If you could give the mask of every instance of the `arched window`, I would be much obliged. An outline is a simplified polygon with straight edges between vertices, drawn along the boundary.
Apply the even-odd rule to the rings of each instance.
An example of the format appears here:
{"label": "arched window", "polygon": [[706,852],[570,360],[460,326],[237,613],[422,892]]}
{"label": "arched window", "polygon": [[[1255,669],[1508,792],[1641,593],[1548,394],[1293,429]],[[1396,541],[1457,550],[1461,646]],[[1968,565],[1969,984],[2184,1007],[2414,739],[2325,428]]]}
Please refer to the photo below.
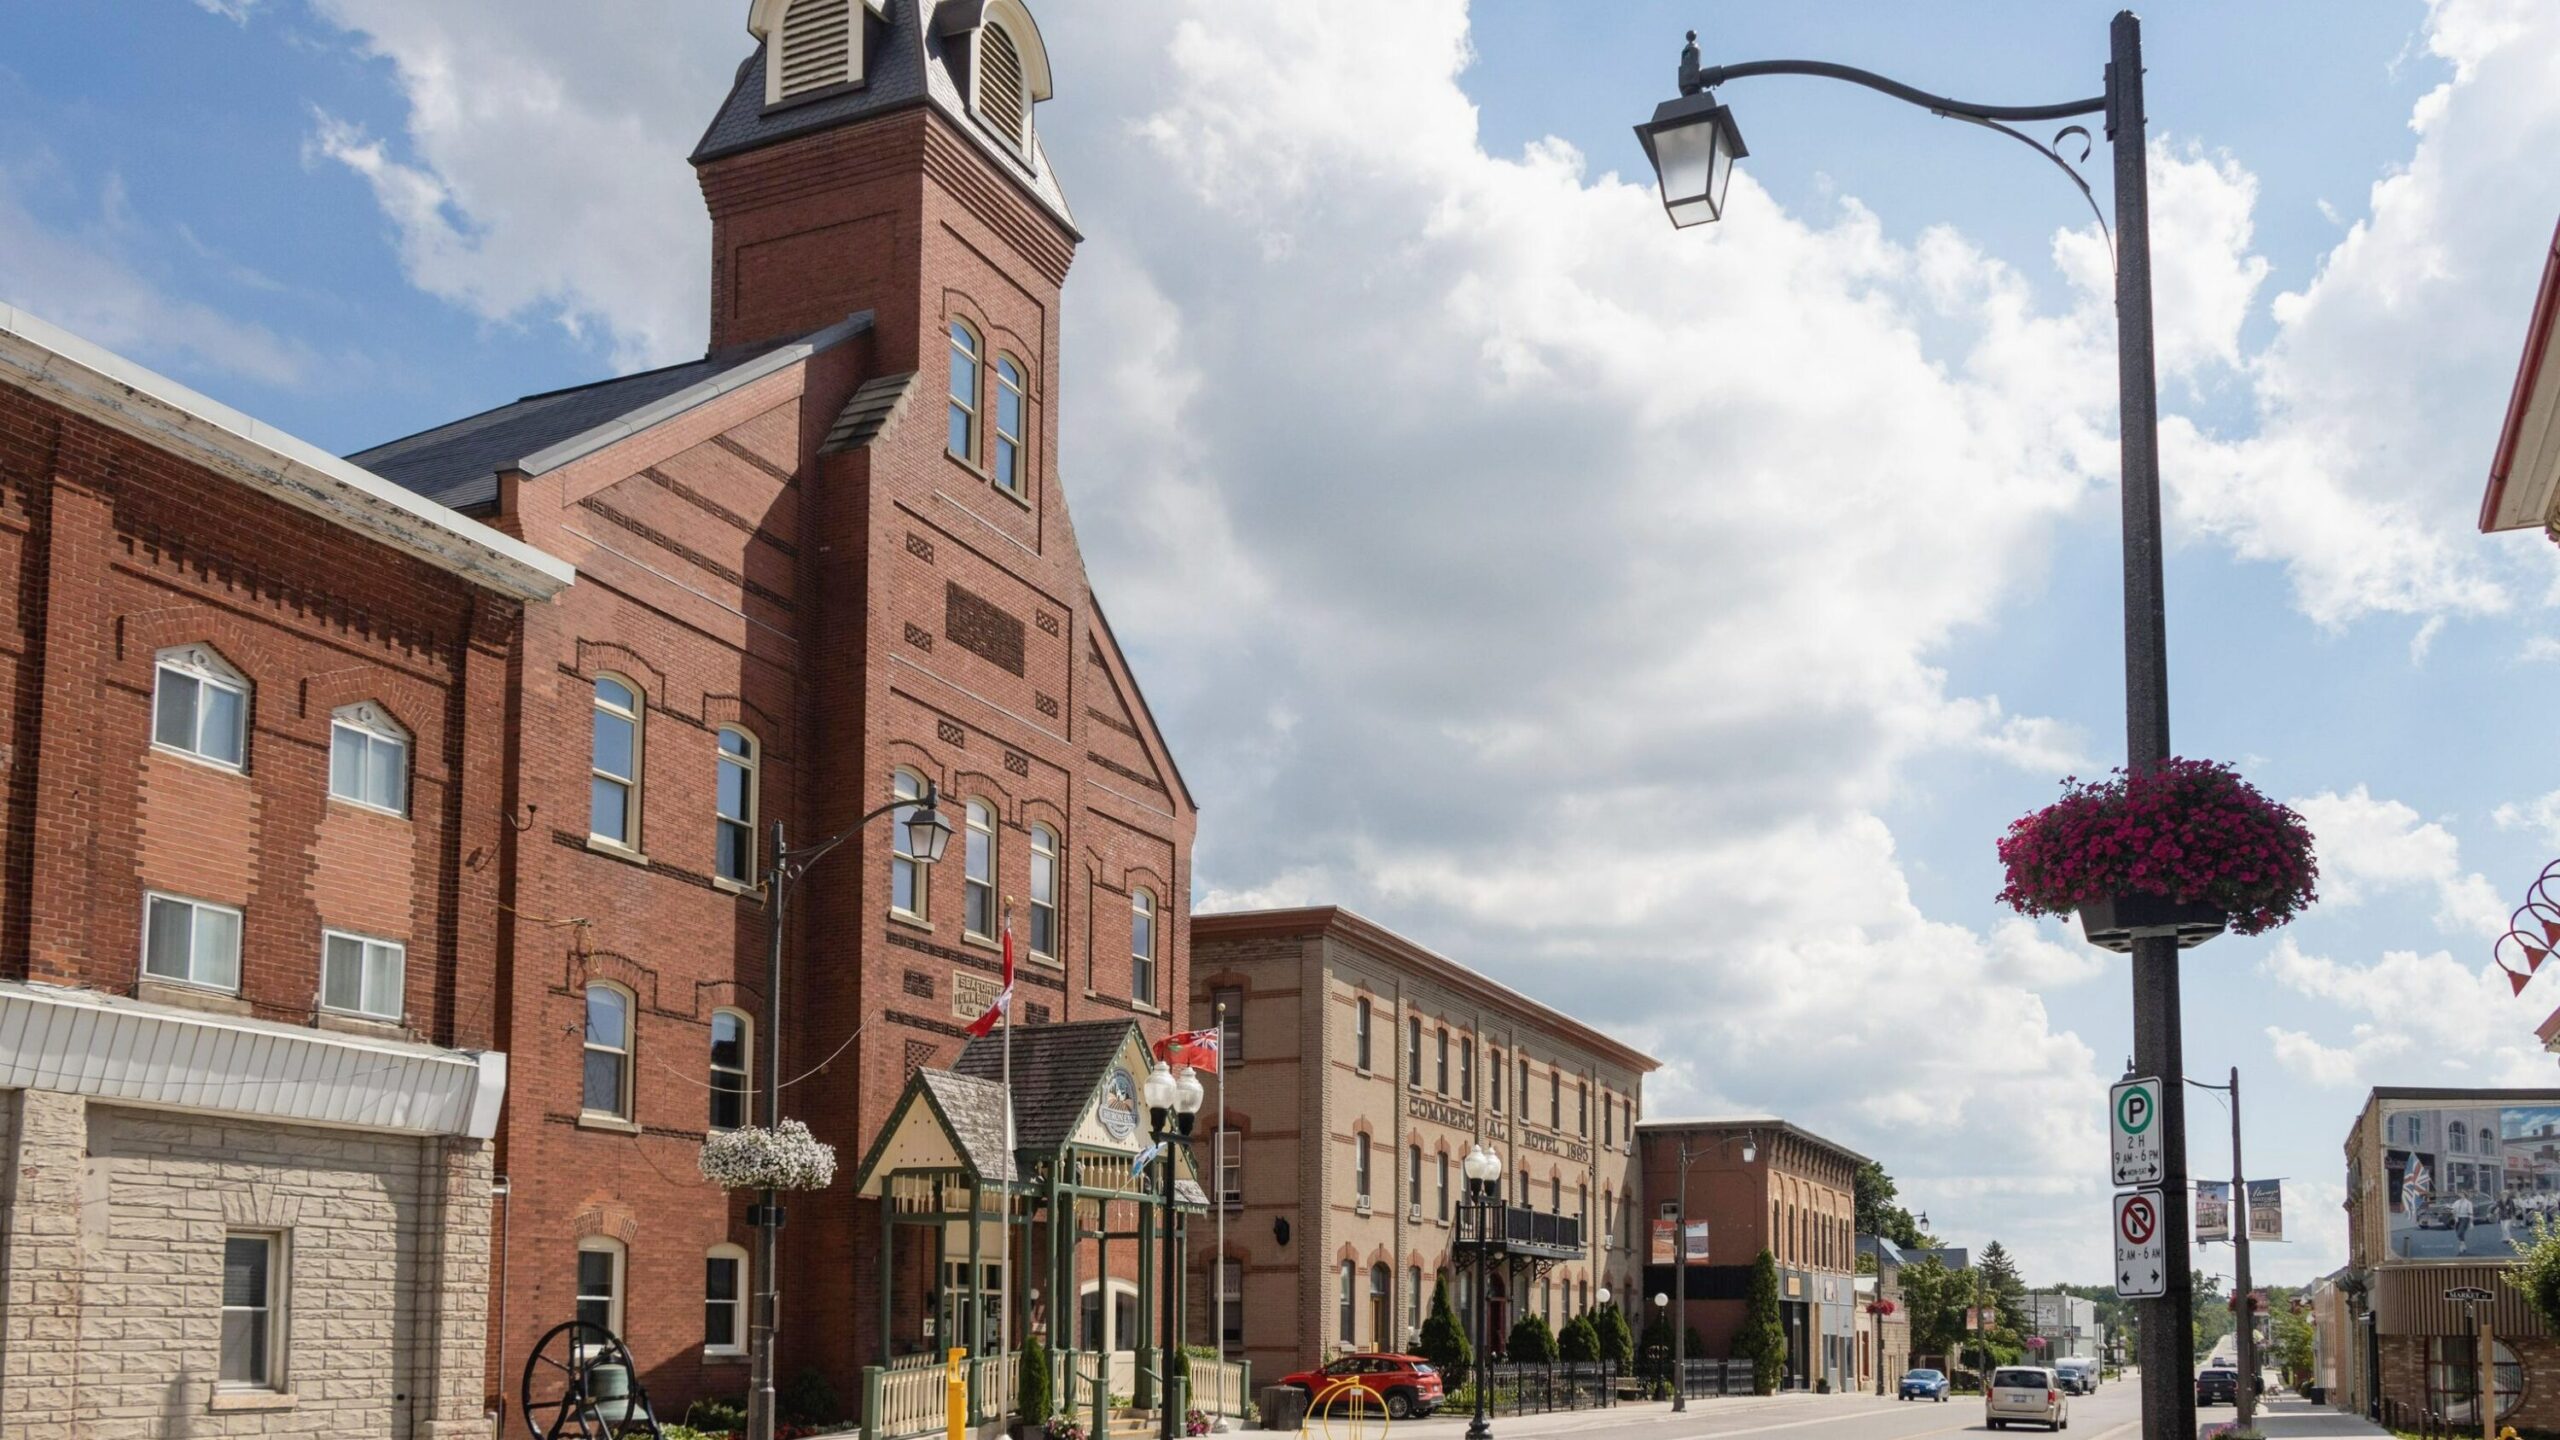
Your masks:
{"label": "arched window", "polygon": [[589,1114],[627,1120],[630,1116],[633,1001],[629,992],[606,982],[593,982],[585,988],[585,1010],[582,1109]]}
{"label": "arched window", "polygon": [[1356,1262],[1350,1259],[1342,1259],[1338,1267],[1338,1326],[1340,1343],[1346,1347],[1356,1344],[1355,1323],[1356,1310],[1355,1299],[1355,1284]]}
{"label": "arched window", "polygon": [[1018,148],[1027,144],[1030,105],[1020,50],[1010,33],[1000,24],[989,23],[980,27],[978,39],[978,64],[976,68],[977,108],[990,125]]}
{"label": "arched window", "polygon": [[377,704],[365,702],[338,708],[332,715],[330,792],[333,797],[398,815],[405,815],[410,738]]}
{"label": "arched window", "polygon": [[1389,1268],[1384,1262],[1374,1262],[1370,1268],[1370,1326],[1372,1348],[1384,1349],[1390,1337],[1392,1310],[1392,1276]]}
{"label": "arched window", "polygon": [[588,1236],[578,1241],[575,1318],[620,1336],[623,1332],[626,1251],[620,1242],[605,1236]]}
{"label": "arched window", "polygon": [[[929,863],[911,852],[908,821],[916,811],[912,806],[898,809],[891,822],[892,854],[890,897],[893,910],[921,920],[929,916]],[[893,799],[922,800],[927,790],[922,779],[902,768],[893,774]]]}
{"label": "arched window", "polygon": [[1045,826],[1034,824],[1030,831],[1030,858],[1029,949],[1035,955],[1054,959],[1058,952],[1057,890],[1058,844],[1054,833]]}
{"label": "arched window", "polygon": [[1365,1131],[1353,1135],[1353,1175],[1355,1200],[1365,1203],[1371,1199],[1371,1138]]}
{"label": "arched window", "polygon": [[1406,1311],[1406,1327],[1408,1332],[1418,1332],[1422,1324],[1423,1271],[1419,1265],[1411,1265],[1408,1271],[1408,1289]]}
{"label": "arched window", "polygon": [[1156,1002],[1156,899],[1152,891],[1141,887],[1132,894],[1132,999],[1138,1003],[1152,1005]]}
{"label": "arched window", "polygon": [[1408,1188],[1407,1205],[1412,1210],[1418,1212],[1422,1201],[1422,1183],[1423,1159],[1421,1147],[1418,1142],[1408,1145]]}
{"label": "arched window", "polygon": [[2465,1123],[2457,1120],[2449,1123],[2447,1130],[2448,1149],[2456,1153],[2467,1153],[2469,1146],[2469,1131]]}
{"label": "arched window", "polygon": [[640,783],[644,704],[641,691],[616,675],[601,675],[594,681],[590,837],[635,850],[639,847],[641,799]]}
{"label": "arched window", "polygon": [[855,0],[791,0],[783,13],[768,78],[767,104],[849,82],[859,76],[860,56],[859,8]]}
{"label": "arched window", "polygon": [[1407,1042],[1405,1066],[1405,1081],[1409,1088],[1419,1089],[1422,1084],[1423,1046],[1423,1030],[1421,1018],[1409,1015],[1407,1025]]}
{"label": "arched window", "polygon": [[1502,1052],[1497,1047],[1488,1050],[1488,1070],[1491,1087],[1489,1100],[1491,1110],[1496,1113],[1502,1112],[1505,1106],[1503,1097],[1505,1070]]}
{"label": "arched window", "polygon": [[971,800],[965,805],[964,898],[964,929],[975,938],[993,940],[997,930],[994,878],[996,863],[996,833],[993,807],[985,801]]}
{"label": "arched window", "polygon": [[159,651],[155,661],[153,745],[236,770],[245,763],[245,739],[250,689],[248,681],[205,644],[190,644]]}
{"label": "arched window", "polygon": [[1449,1151],[1444,1147],[1437,1151],[1436,1210],[1437,1219],[1444,1224],[1450,1220],[1450,1182],[1451,1168]]}
{"label": "arched window", "polygon": [[949,324],[950,352],[948,451],[953,455],[972,464],[976,461],[983,353],[979,337],[966,323],[955,319]]}
{"label": "arched window", "polygon": [[999,356],[995,365],[994,419],[991,470],[993,484],[1021,499],[1025,491],[1023,440],[1027,410],[1025,380],[1020,366],[1009,356]]}
{"label": "arched window", "polygon": [[710,1078],[709,1126],[713,1129],[735,1129],[747,1124],[750,1090],[752,1022],[744,1012],[723,1007],[712,1015],[709,1058]]}
{"label": "arched window", "polygon": [[1445,1096],[1450,1092],[1450,1037],[1446,1027],[1436,1029],[1435,1054],[1435,1065],[1436,1093]]}
{"label": "arched window", "polygon": [[1459,1049],[1459,1094],[1462,1101],[1471,1104],[1475,1099],[1474,1080],[1474,1045],[1471,1037],[1461,1037]]}
{"label": "arched window", "polygon": [[736,1355],[746,1353],[745,1297],[747,1293],[748,1260],[746,1251],[740,1246],[725,1243],[711,1248],[706,1255],[704,1352],[711,1355]]}
{"label": "arched window", "polygon": [[1354,1047],[1355,1069],[1364,1074],[1372,1069],[1373,1007],[1371,1000],[1361,996],[1355,1002]]}
{"label": "arched window", "polygon": [[756,861],[755,829],[757,818],[759,752],[753,737],[738,727],[721,727],[717,735],[716,820],[716,874],[741,885],[753,883]]}

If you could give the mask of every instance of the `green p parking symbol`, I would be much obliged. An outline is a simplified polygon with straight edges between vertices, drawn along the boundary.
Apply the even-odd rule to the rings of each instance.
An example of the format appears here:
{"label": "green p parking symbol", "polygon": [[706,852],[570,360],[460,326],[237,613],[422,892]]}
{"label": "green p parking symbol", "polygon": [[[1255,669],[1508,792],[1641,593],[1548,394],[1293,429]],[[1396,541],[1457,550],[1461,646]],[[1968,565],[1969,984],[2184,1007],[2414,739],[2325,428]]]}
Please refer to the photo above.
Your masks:
{"label": "green p parking symbol", "polygon": [[2117,1187],[2156,1185],[2164,1171],[2164,1150],[2158,1123],[2161,1105],[2161,1082],[2155,1077],[2128,1079],[2114,1086],[2110,1093],[2112,1179]]}

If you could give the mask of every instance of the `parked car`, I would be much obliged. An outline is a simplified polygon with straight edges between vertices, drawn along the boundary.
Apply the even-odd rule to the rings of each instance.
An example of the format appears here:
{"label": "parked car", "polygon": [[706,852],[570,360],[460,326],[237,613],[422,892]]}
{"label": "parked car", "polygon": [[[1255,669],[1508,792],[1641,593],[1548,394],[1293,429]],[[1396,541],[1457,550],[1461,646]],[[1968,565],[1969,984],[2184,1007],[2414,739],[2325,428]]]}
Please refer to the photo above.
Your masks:
{"label": "parked car", "polygon": [[1315,1370],[1302,1371],[1283,1377],[1279,1384],[1307,1391],[1312,1415],[1347,1386],[1368,1392],[1370,1403],[1396,1420],[1427,1416],[1440,1406],[1446,1394],[1441,1376],[1427,1360],[1415,1355],[1381,1352],[1344,1355]]}
{"label": "parked car", "polygon": [[1987,1428],[1998,1430],[2016,1423],[2039,1424],[2056,1431],[2068,1428],[2068,1401],[2052,1368],[2005,1366],[1994,1371],[1985,1390],[1985,1413]]}
{"label": "parked car", "polygon": [[1931,1368],[1921,1368],[1907,1371],[1900,1380],[1899,1399],[1906,1401],[1917,1399],[1946,1403],[1951,1387],[1947,1376],[1941,1371]]}
{"label": "parked car", "polygon": [[2195,1404],[2200,1407],[2216,1404],[2237,1405],[2238,1371],[2233,1366],[2209,1366],[2198,1372],[2195,1382]]}

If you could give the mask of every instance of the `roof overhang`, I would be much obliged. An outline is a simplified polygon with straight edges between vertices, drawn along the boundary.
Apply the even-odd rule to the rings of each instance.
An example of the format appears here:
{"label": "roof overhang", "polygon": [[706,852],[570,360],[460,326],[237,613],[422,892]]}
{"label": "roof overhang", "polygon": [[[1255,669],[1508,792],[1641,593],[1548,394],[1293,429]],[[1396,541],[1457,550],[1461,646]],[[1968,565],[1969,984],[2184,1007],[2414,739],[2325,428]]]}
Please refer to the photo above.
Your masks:
{"label": "roof overhang", "polygon": [[0,981],[0,1088],[31,1088],[74,1093],[119,1104],[391,1133],[488,1139],[494,1136],[508,1072],[503,1052],[467,1052],[169,1008],[102,992]]}
{"label": "roof overhang", "polygon": [[416,557],[479,586],[525,601],[547,599],[575,581],[570,563],[399,486],[14,307],[0,303],[0,380],[256,491]]}
{"label": "roof overhang", "polygon": [[2493,457],[2478,524],[2484,533],[2553,526],[2556,497],[2560,499],[2560,357],[2553,352],[2560,343],[2560,230],[2556,230],[2539,285],[2516,378]]}

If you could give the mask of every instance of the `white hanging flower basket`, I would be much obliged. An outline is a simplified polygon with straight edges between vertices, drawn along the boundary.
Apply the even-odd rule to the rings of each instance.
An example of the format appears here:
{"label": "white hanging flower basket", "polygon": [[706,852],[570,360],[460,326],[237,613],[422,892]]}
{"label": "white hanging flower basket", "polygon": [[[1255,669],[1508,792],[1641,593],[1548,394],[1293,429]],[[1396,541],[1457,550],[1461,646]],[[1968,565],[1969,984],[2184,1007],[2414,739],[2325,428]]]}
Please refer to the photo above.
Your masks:
{"label": "white hanging flower basket", "polygon": [[750,1126],[713,1134],[704,1141],[698,1165],[703,1178],[725,1189],[821,1190],[834,1179],[836,1163],[835,1147],[815,1139],[802,1121],[785,1119],[777,1129]]}

